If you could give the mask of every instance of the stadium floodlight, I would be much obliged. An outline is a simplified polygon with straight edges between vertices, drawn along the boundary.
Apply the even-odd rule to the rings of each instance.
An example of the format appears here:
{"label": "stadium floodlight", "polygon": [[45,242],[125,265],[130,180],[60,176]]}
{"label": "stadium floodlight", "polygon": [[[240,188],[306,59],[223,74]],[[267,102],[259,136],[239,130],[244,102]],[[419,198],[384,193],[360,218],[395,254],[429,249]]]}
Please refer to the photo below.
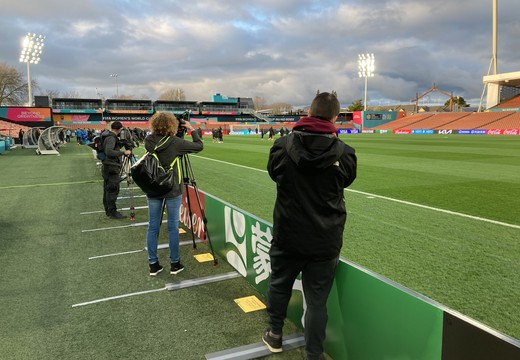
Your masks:
{"label": "stadium floodlight", "polygon": [[43,51],[45,36],[43,35],[37,35],[34,33],[28,33],[23,40],[23,44],[19,61],[27,64],[28,93],[28,106],[32,106],[31,82],[30,75],[30,64],[38,64]]}
{"label": "stadium floodlight", "polygon": [[358,54],[358,72],[360,79],[361,77],[365,78],[364,102],[364,110],[367,111],[367,87],[368,77],[373,77],[375,68],[375,59],[374,54],[370,54]]}
{"label": "stadium floodlight", "polygon": [[112,74],[110,74],[110,78],[111,77],[115,78],[116,84],[116,98],[119,98],[118,91],[118,74],[116,73]]}

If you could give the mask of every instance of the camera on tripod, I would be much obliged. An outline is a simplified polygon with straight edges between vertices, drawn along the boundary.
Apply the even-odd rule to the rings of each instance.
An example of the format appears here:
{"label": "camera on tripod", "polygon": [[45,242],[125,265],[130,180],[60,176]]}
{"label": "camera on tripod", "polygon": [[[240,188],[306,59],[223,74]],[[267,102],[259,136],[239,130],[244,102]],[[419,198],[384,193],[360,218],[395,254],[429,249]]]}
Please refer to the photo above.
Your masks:
{"label": "camera on tripod", "polygon": [[130,150],[131,151],[136,147],[136,143],[134,141],[131,133],[129,129],[123,128],[120,133],[118,137],[118,142],[120,147],[124,147],[126,150]]}
{"label": "camera on tripod", "polygon": [[177,119],[179,123],[178,132],[177,130],[176,136],[180,138],[184,138],[185,135],[188,131],[185,125],[186,125],[186,121],[189,121],[189,117],[191,112],[190,110],[186,110],[181,114],[176,116]]}
{"label": "camera on tripod", "polygon": [[120,147],[124,147],[126,150],[130,150],[131,151],[136,147],[135,143],[131,140],[123,138],[122,138],[118,140]]}

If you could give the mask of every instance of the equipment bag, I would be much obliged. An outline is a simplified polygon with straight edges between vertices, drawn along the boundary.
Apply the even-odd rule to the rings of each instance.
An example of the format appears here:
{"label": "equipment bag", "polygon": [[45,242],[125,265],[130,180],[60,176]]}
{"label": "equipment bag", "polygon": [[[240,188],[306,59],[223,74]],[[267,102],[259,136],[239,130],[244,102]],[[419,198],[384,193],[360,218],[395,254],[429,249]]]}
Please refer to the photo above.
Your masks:
{"label": "equipment bag", "polygon": [[176,164],[178,175],[178,185],[181,181],[181,172],[178,156],[173,160],[168,169],[164,169],[159,160],[156,154],[156,150],[162,146],[171,138],[169,137],[164,137],[154,149],[153,151],[145,153],[131,168],[131,174],[134,181],[149,197],[159,197],[164,195],[170,191],[176,183],[174,173],[174,168]]}
{"label": "equipment bag", "polygon": [[93,138],[92,142],[88,144],[88,146],[95,150],[97,159],[101,160],[102,161],[106,159],[106,156],[103,149],[103,141],[102,137],[99,135]]}

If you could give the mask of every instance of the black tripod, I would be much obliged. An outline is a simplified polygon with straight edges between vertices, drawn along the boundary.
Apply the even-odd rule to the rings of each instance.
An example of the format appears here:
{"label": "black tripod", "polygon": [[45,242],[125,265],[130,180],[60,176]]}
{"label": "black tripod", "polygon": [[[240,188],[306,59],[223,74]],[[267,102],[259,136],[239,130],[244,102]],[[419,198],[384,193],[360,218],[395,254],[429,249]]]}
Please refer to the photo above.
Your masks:
{"label": "black tripod", "polygon": [[131,166],[138,160],[133,153],[127,156],[123,156],[121,169],[120,174],[120,180],[121,182],[126,179],[127,183],[127,187],[129,191],[130,207],[130,220],[135,222],[135,215],[134,196],[133,192],[134,186],[134,182],[131,175]]}
{"label": "black tripod", "polygon": [[193,212],[192,211],[191,202],[189,194],[189,186],[191,185],[194,189],[197,201],[201,214],[204,226],[204,237],[203,242],[207,239],[214,261],[214,267],[218,267],[218,260],[215,254],[211,241],[207,226],[207,218],[205,212],[205,210],[202,206],[200,199],[199,191],[194,176],[193,171],[190,160],[187,154],[180,156],[180,162],[182,174],[182,179],[185,189],[188,206],[189,218],[189,225],[191,230],[192,236],[193,246],[194,252],[196,249],[195,234],[194,229],[194,225],[192,219]]}

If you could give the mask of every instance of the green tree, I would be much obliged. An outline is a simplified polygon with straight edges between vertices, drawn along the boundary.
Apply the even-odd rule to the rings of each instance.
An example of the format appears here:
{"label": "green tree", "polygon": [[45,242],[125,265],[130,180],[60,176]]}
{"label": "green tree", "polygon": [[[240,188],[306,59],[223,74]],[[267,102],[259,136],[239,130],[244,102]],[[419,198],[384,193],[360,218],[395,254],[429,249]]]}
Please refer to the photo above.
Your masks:
{"label": "green tree", "polygon": [[354,101],[347,109],[348,112],[359,111],[363,111],[364,109],[363,102],[362,104],[362,99],[357,99],[359,100]]}
{"label": "green tree", "polygon": [[[465,99],[463,97],[457,96],[459,97],[453,97],[453,106],[464,107],[469,107],[470,105],[466,103]],[[445,103],[444,105],[448,107],[449,107],[450,103],[450,102],[449,98]]]}

